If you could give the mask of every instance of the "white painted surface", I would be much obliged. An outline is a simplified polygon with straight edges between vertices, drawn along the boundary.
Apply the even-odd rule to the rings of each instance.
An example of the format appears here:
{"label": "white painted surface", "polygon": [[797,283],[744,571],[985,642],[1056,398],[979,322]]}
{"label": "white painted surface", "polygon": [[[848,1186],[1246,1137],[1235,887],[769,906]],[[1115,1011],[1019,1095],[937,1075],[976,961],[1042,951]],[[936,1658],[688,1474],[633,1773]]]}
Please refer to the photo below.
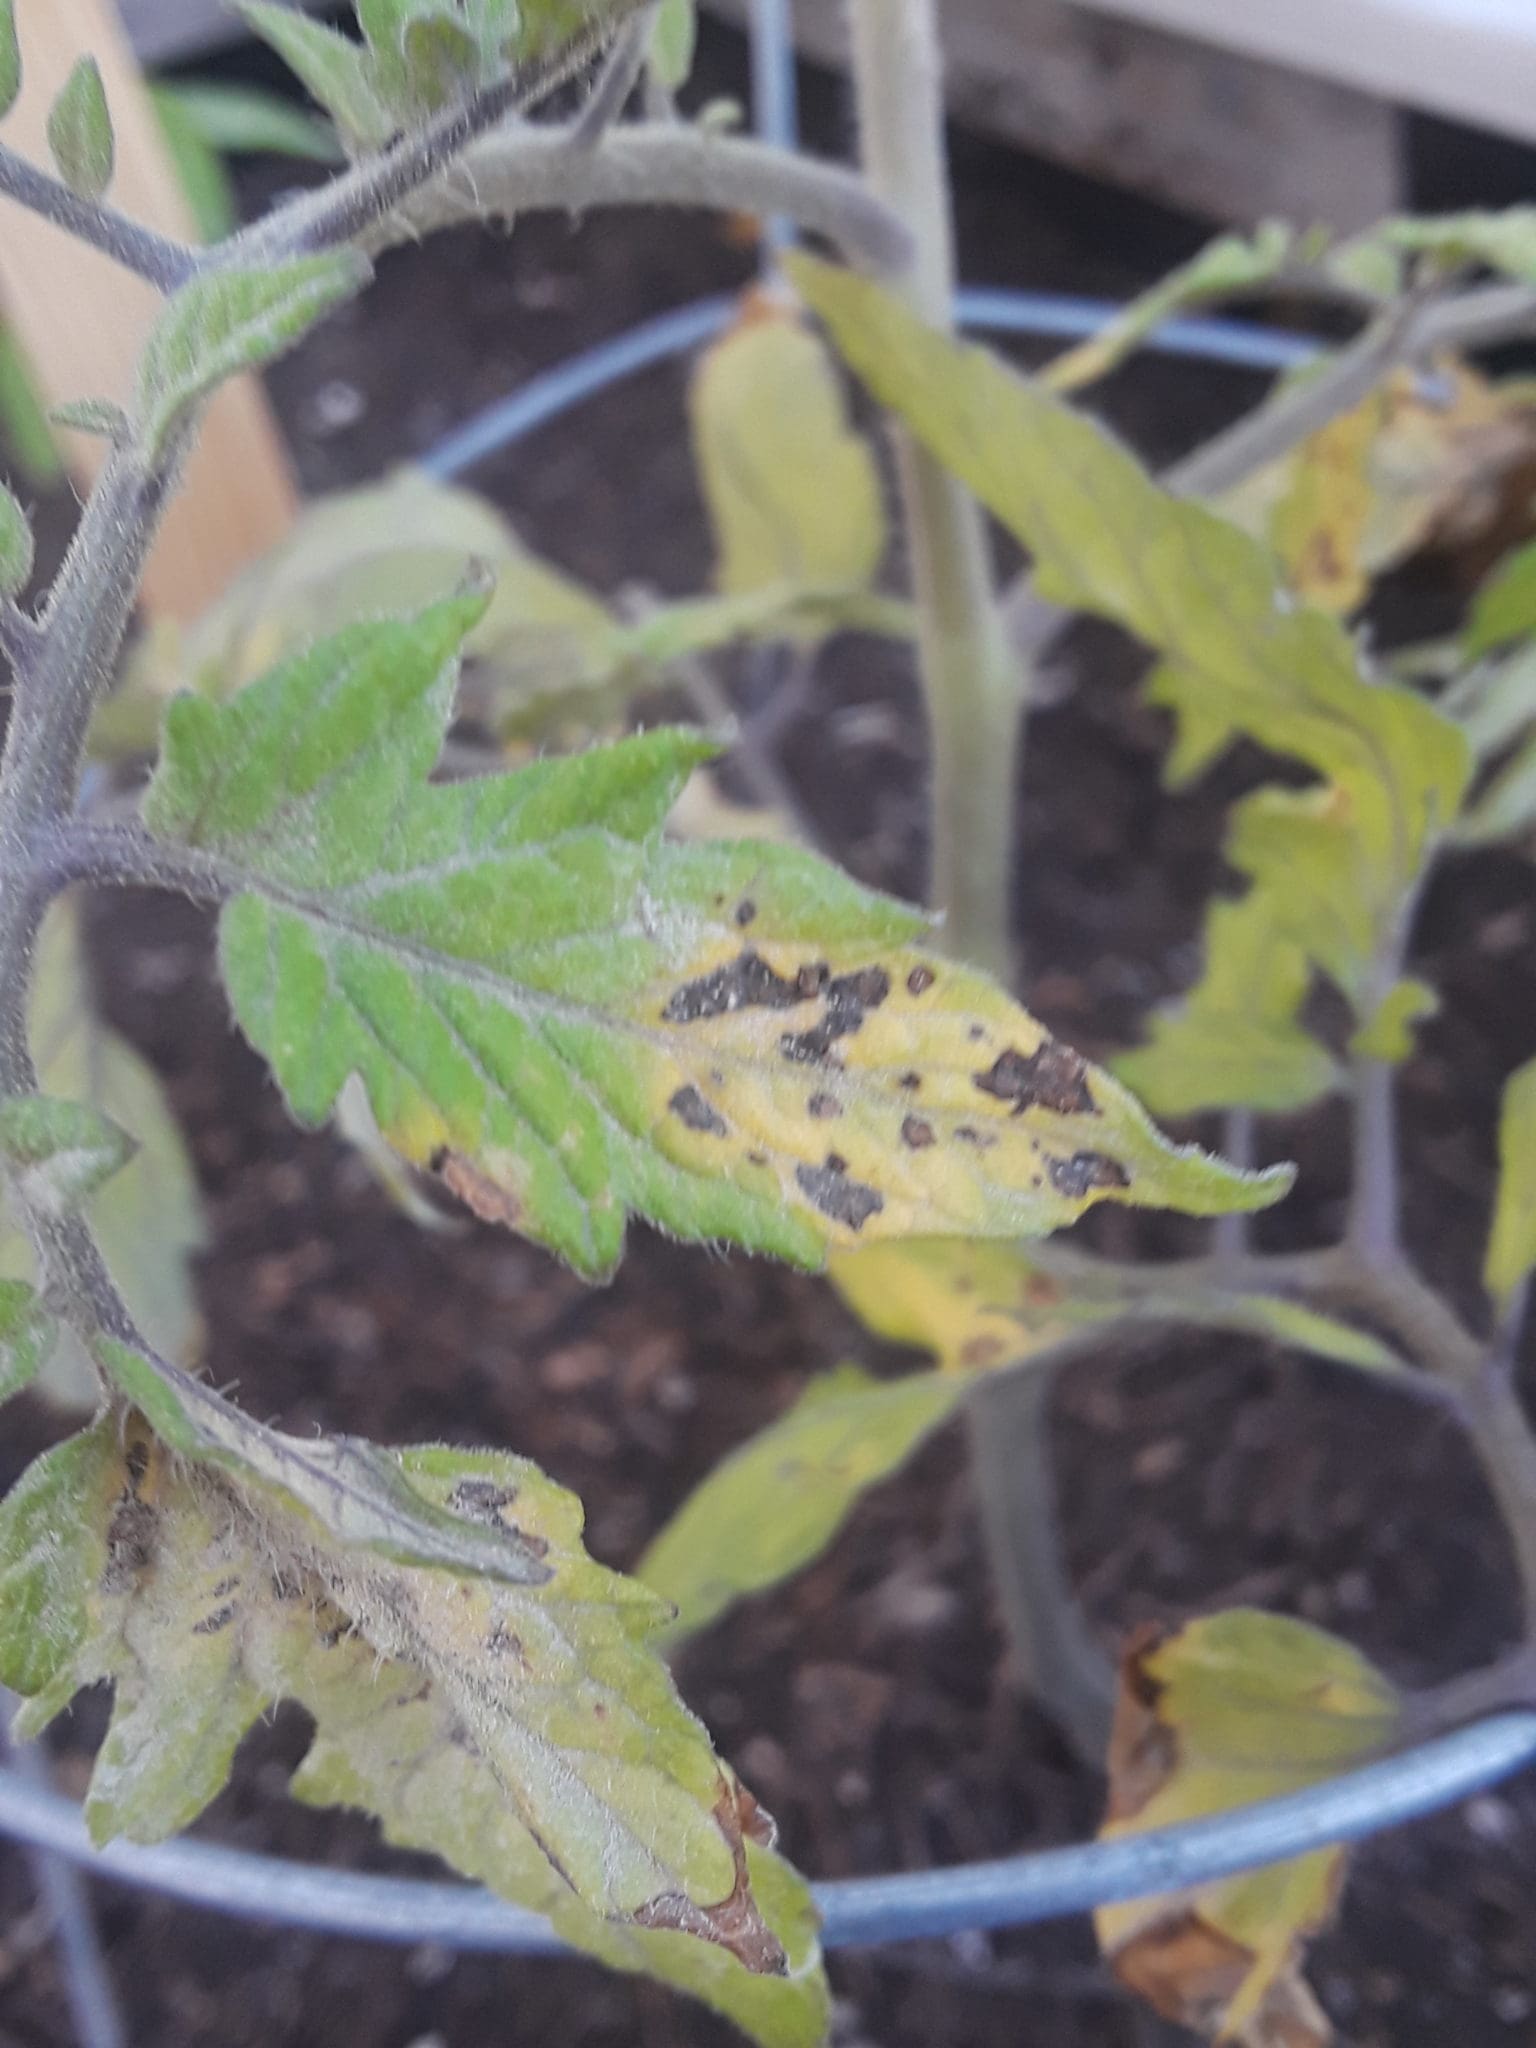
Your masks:
{"label": "white painted surface", "polygon": [[[1396,101],[1529,140],[1536,140],[1536,0],[1075,0],[1093,10],[1151,24],[1317,74]],[[945,0],[946,5],[964,6],[967,0]]]}

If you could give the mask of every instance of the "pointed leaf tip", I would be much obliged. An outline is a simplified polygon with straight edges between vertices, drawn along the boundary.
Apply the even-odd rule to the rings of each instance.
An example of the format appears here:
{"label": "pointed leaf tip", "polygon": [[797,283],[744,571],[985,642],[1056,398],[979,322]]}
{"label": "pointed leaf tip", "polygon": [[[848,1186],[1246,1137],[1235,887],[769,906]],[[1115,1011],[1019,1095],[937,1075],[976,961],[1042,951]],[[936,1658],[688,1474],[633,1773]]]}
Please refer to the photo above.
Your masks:
{"label": "pointed leaf tip", "polygon": [[100,199],[111,183],[115,161],[115,136],[100,71],[94,59],[84,55],[77,61],[54,102],[47,121],[48,141],[61,177],[80,198]]}

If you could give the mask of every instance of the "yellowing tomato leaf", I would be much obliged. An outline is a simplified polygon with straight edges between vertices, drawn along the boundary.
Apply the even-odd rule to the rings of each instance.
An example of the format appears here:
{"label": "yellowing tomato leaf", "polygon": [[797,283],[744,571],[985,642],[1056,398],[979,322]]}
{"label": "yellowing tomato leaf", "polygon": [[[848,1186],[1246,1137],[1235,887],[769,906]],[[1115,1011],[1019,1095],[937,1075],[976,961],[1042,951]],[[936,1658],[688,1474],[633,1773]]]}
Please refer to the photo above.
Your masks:
{"label": "yellowing tomato leaf", "polygon": [[516,1568],[493,1577],[406,1565],[332,1540],[307,1519],[296,1524],[271,1496],[176,1456],[137,1417],[105,1420],[38,1462],[0,1506],[0,1679],[31,1697],[22,1726],[33,1733],[83,1685],[110,1681],[115,1704],[85,1804],[94,1837],[155,1841],[191,1822],[225,1782],[234,1750],[255,1718],[285,1698],[303,1705],[316,1729],[295,1789],[311,1802],[364,1805],[396,1840],[440,1853],[516,1902],[547,1913],[567,1940],[621,1968],[645,1970],[720,2005],[769,2048],[813,2048],[827,2016],[810,1901],[799,1881],[762,1846],[764,1820],[680,1701],[648,1641],[667,1611],[651,1593],[590,1561],[581,1545],[581,1507],[520,1458],[431,1447],[384,1454],[408,1494],[488,1550],[504,1549]]}
{"label": "yellowing tomato leaf", "polygon": [[1222,718],[1278,752],[1298,757],[1347,790],[1357,842],[1356,887],[1378,928],[1393,919],[1432,842],[1456,814],[1470,770],[1466,741],[1454,725],[1408,691],[1366,678],[1356,649],[1335,620],[1298,602],[1284,586],[1269,550],[1207,509],[1164,493],[1108,434],[988,353],[931,331],[878,285],[801,254],[789,259],[794,280],[865,381],[1034,553],[1037,585],[1051,600],[1113,619],[1159,652]]}
{"label": "yellowing tomato leaf", "polygon": [[838,372],[823,345],[789,309],[760,292],[748,298],[737,322],[701,361],[690,390],[690,413],[696,462],[715,539],[717,584],[722,593],[737,596],[788,586],[868,588],[886,550],[887,532],[879,472],[872,451],[852,427]]}
{"label": "yellowing tomato leaf", "polygon": [[812,1381],[788,1413],[718,1464],[650,1545],[636,1570],[642,1581],[679,1610],[668,1635],[676,1637],[700,1631],[742,1597],[771,1588],[822,1554],[864,1492],[898,1470],[955,1409],[965,1390],[960,1378],[930,1372],[881,1382],[852,1364]]}
{"label": "yellowing tomato leaf", "polygon": [[[1102,1837],[1114,1838],[1218,1813],[1306,1788],[1387,1751],[1399,1731],[1399,1697],[1367,1661],[1338,1639],[1296,1621],[1239,1608],[1189,1625],[1171,1636],[1146,1635],[1127,1652],[1110,1754],[1110,1801]],[[1209,2038],[1249,2048],[1324,2048],[1332,2031],[1300,1973],[1307,1943],[1333,1916],[1346,1854],[1336,1848],[1168,1895],[1100,1909],[1094,1917],[1100,1945],[1119,1978],[1167,2017]]]}
{"label": "yellowing tomato leaf", "polygon": [[[29,1003],[29,1029],[42,1085],[50,1095],[89,1104],[135,1140],[132,1156],[85,1200],[84,1212],[139,1327],[158,1351],[185,1365],[195,1358],[203,1335],[191,1267],[204,1235],[198,1188],[186,1148],[158,1077],[135,1049],[97,1016],[74,902],[62,898],[51,908],[40,936]],[[96,1403],[100,1384],[77,1336],[60,1332],[41,1389],[60,1405],[90,1409]],[[0,1275],[30,1276],[33,1262],[27,1239],[0,1221]]]}
{"label": "yellowing tomato leaf", "polygon": [[724,1237],[810,1265],[832,1244],[934,1231],[1017,1236],[1053,1230],[1100,1200],[1173,1204],[1201,1214],[1277,1200],[1289,1175],[1246,1176],[1161,1138],[1127,1092],[1052,1039],[987,978],[920,949],[924,920],[789,847],[670,844],[661,826],[706,745],[675,731],[458,785],[428,784],[454,688],[457,649],[483,608],[466,597],[412,620],[357,625],[285,664],[223,706],[184,697],[169,712],[163,761],[144,807],[149,829],[208,858],[227,901],[220,924],[221,967],[242,1027],[269,1060],[301,1122],[328,1119],[350,1076],[361,1076],[380,1130],[403,1157],[434,1172],[484,1217],[520,1228],[593,1275],[613,1266],[631,1210],[692,1238]]}
{"label": "yellowing tomato leaf", "polygon": [[1500,1180],[1484,1272],[1485,1284],[1501,1308],[1506,1307],[1536,1265],[1536,1063],[1535,1059],[1518,1070],[1505,1087],[1499,1133]]}

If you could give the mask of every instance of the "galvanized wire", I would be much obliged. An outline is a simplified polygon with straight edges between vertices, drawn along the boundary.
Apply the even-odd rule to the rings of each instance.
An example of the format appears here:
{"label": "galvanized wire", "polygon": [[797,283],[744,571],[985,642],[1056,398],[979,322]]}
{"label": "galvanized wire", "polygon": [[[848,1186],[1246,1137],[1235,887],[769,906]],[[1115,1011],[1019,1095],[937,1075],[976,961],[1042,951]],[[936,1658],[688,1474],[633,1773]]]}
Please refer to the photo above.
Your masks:
{"label": "galvanized wire", "polygon": [[[854,1947],[1032,1924],[1147,1895],[1170,1892],[1412,1821],[1496,1784],[1536,1760],[1536,1712],[1504,1713],[1307,1790],[1202,1820],[1106,1842],[1047,1849],[954,1867],[813,1885],[829,1948]],[[544,1920],[473,1887],[330,1870],[184,1839],[148,1848],[120,1841],[98,1850],[91,1843],[78,1810],[68,1801],[0,1771],[0,1832],[79,1864],[93,1874],[234,1917],[396,1945],[436,1944],[457,1951],[552,1955],[564,1946]]]}

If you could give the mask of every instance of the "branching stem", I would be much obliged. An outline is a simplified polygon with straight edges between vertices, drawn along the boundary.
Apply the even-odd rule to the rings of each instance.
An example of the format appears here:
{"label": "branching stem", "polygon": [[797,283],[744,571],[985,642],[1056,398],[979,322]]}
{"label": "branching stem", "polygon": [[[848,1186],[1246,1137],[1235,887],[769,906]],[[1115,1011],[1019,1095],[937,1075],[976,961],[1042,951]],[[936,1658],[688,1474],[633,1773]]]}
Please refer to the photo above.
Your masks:
{"label": "branching stem", "polygon": [[169,294],[192,277],[200,261],[196,251],[128,218],[109,206],[80,197],[65,184],[8,147],[0,143],[0,192]]}

